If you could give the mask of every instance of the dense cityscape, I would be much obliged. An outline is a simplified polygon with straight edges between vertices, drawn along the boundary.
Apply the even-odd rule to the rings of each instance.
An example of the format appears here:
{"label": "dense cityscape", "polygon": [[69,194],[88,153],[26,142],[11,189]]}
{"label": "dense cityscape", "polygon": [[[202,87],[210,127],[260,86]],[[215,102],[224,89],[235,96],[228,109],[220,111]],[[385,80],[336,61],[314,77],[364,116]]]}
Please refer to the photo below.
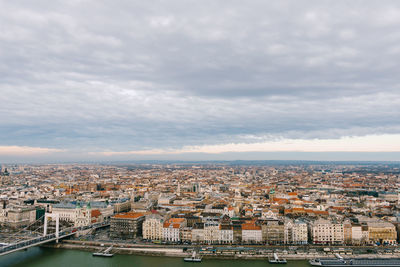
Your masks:
{"label": "dense cityscape", "polygon": [[295,0],[264,1],[168,0],[145,1],[133,0],[37,0],[0,1],[0,267],[115,267],[187,267],[192,264],[208,267],[262,267],[283,264],[289,267],[400,267],[400,0],[367,1]]}
{"label": "dense cityscape", "polygon": [[[81,227],[104,222],[110,223],[101,240],[113,242],[150,242],[155,245],[183,244],[188,245],[257,245],[314,245],[391,246],[399,243],[400,225],[400,170],[398,165],[373,164],[369,165],[310,165],[242,166],[223,164],[159,164],[126,165],[73,164],[69,165],[4,165],[1,172],[0,207],[1,238],[5,240],[16,233],[26,233],[34,228],[43,228],[45,214],[57,215],[63,227]],[[52,220],[46,217],[50,226]]]}

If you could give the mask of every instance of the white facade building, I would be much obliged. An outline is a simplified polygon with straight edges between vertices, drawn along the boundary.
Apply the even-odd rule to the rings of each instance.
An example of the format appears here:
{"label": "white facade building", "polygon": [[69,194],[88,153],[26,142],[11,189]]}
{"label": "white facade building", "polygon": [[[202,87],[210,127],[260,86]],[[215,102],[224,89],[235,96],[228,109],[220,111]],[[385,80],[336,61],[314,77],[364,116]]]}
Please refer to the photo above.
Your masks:
{"label": "white facade building", "polygon": [[90,225],[91,221],[91,210],[88,206],[87,208],[80,208],[76,209],[76,216],[74,224],[75,227],[87,226]]}
{"label": "white facade building", "polygon": [[288,220],[285,223],[285,243],[288,244],[307,244],[308,242],[308,230],[307,225],[305,222],[297,220],[296,221]]}
{"label": "white facade building", "polygon": [[219,243],[225,244],[228,243],[233,243],[233,230],[232,226],[220,225],[219,230],[219,235],[220,233],[219,239]]}
{"label": "white facade building", "polygon": [[360,225],[352,225],[351,234],[352,240],[352,244],[361,244],[363,241],[363,235],[362,226]]}
{"label": "white facade building", "polygon": [[161,240],[163,237],[163,225],[164,221],[163,217],[157,214],[151,214],[153,215],[148,215],[143,223],[142,232],[143,230],[143,238],[146,239],[157,240]]}
{"label": "white facade building", "polygon": [[198,243],[196,244],[203,243],[204,241],[204,223],[195,223],[192,228],[192,234],[191,238],[192,238],[191,242],[194,243]]}
{"label": "white facade building", "polygon": [[343,244],[344,242],[344,228],[342,223],[332,223],[331,221],[324,219],[318,219],[312,223],[312,231],[313,243],[316,244]]}
{"label": "white facade building", "polygon": [[218,243],[221,235],[220,236],[220,231],[219,222],[215,221],[208,221],[204,223],[204,241],[210,243]]}
{"label": "white facade building", "polygon": [[66,221],[71,223],[75,223],[77,215],[78,215],[77,208],[81,208],[80,207],[74,204],[68,203],[59,203],[61,204],[57,204],[53,205],[52,210],[52,214],[58,214],[60,222],[61,221]]}
{"label": "white facade building", "polygon": [[186,226],[186,219],[182,218],[170,218],[170,219],[163,223],[163,239],[166,241],[175,242],[179,242],[180,240],[180,230],[184,227]]}
{"label": "white facade building", "polygon": [[242,227],[242,242],[247,243],[261,243],[262,241],[262,231],[261,226],[256,225],[252,224],[243,224]]}

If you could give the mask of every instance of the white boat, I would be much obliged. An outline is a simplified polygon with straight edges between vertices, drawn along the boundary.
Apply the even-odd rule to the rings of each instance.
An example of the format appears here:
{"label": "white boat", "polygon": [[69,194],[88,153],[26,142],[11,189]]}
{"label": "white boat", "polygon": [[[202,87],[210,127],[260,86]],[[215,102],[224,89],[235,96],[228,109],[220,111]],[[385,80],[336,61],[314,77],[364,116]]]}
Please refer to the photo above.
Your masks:
{"label": "white boat", "polygon": [[92,254],[94,256],[110,257],[111,257],[115,254],[110,253],[111,249],[112,251],[112,246],[106,249],[107,250],[97,252]]}
{"label": "white boat", "polygon": [[309,261],[310,265],[314,266],[318,266],[341,267],[346,266],[353,267],[400,267],[400,259],[398,258],[356,258],[342,259],[344,258],[325,258],[323,259],[315,259]]}
{"label": "white boat", "polygon": [[272,264],[285,264],[287,263],[286,259],[279,259],[278,255],[276,254],[278,253],[273,253],[274,258],[273,259],[269,259],[269,263]]}
{"label": "white boat", "polygon": [[99,252],[91,254],[94,256],[111,257],[115,254],[108,253]]}
{"label": "white boat", "polygon": [[199,256],[197,256],[196,251],[193,251],[192,255],[193,256],[184,258],[184,261],[187,262],[201,262],[202,260],[203,259]]}

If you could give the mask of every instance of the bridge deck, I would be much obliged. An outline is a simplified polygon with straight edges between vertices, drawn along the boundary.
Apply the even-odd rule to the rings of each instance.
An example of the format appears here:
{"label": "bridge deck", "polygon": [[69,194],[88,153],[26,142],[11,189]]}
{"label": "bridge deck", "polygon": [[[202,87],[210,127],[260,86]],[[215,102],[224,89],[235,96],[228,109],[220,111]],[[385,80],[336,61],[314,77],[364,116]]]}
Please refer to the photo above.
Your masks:
{"label": "bridge deck", "polygon": [[62,239],[66,237],[71,236],[77,233],[77,232],[86,230],[91,229],[95,229],[108,226],[110,224],[108,223],[100,223],[102,224],[98,224],[82,227],[76,228],[72,228],[61,231],[59,237],[57,238],[55,233],[47,235],[42,237],[38,237],[27,240],[22,241],[0,248],[0,256],[6,255],[11,253],[32,247],[55,241],[59,239]]}

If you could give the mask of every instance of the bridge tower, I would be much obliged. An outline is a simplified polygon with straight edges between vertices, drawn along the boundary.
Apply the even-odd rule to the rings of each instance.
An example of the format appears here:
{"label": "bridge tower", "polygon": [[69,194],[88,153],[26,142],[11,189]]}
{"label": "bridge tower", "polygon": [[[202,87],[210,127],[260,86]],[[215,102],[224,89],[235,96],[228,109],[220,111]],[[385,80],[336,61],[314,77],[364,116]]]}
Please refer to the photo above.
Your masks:
{"label": "bridge tower", "polygon": [[47,232],[48,220],[55,219],[56,221],[56,242],[58,242],[59,234],[59,215],[58,213],[54,214],[49,213],[45,213],[44,228],[44,232],[43,236],[46,236],[47,234]]}

